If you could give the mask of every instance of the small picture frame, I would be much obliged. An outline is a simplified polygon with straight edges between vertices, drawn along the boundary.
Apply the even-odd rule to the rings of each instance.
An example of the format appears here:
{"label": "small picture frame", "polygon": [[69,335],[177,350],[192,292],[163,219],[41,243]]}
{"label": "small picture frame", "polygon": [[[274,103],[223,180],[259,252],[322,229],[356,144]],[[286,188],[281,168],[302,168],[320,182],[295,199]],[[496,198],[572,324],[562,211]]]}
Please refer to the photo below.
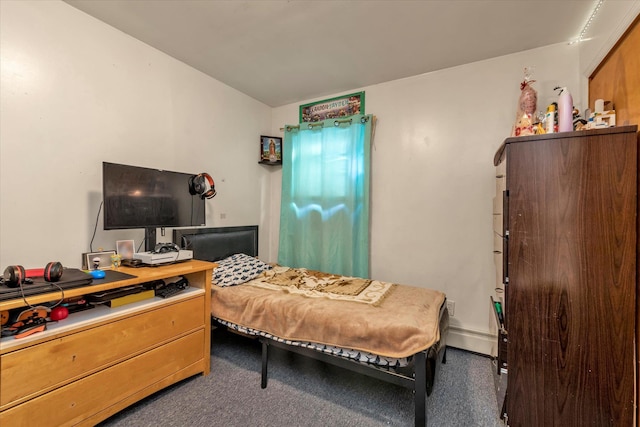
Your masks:
{"label": "small picture frame", "polygon": [[260,159],[259,163],[266,164],[275,165],[282,164],[282,137],[266,136],[262,135],[260,138]]}
{"label": "small picture frame", "polygon": [[117,254],[121,256],[121,259],[133,259],[133,257],[135,250],[134,240],[117,240],[116,243],[116,250]]}
{"label": "small picture frame", "polygon": [[116,254],[115,251],[104,251],[100,252],[83,253],[83,269],[88,270],[93,270],[97,269],[104,270],[109,270],[113,268],[112,259],[111,257]]}

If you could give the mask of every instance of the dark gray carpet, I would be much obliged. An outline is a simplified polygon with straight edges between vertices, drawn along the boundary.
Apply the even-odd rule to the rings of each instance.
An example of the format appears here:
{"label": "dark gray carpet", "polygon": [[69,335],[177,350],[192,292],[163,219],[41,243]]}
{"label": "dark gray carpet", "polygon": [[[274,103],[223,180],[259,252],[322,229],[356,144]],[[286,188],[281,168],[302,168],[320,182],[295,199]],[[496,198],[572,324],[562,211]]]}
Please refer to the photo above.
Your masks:
{"label": "dark gray carpet", "polygon": [[[100,426],[177,426],[288,426],[323,427],[329,425],[363,427],[390,426],[414,426],[413,394],[410,390],[274,348],[270,350],[269,383],[266,389],[260,389],[260,346],[258,342],[216,330],[213,337],[211,374],[207,376],[195,376],[159,392],[117,414],[104,422]],[[503,425],[499,420],[490,359],[450,347],[447,351],[447,364],[439,364],[433,393],[427,400],[429,426],[484,426],[491,427]]]}

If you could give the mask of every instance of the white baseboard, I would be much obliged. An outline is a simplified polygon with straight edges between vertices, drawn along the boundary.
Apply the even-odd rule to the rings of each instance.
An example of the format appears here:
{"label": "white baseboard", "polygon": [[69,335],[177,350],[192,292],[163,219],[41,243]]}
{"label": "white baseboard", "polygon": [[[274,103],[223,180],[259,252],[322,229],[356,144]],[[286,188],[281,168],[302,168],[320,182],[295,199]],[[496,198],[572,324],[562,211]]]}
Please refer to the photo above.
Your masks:
{"label": "white baseboard", "polygon": [[498,337],[487,332],[464,329],[453,326],[450,325],[447,337],[447,346],[453,347],[491,356],[495,355]]}

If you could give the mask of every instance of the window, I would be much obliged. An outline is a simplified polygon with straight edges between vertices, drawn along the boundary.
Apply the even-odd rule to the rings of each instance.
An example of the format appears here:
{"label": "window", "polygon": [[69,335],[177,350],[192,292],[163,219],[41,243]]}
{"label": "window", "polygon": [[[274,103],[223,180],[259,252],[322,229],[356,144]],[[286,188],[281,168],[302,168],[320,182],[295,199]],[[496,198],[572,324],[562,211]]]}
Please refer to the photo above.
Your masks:
{"label": "window", "polygon": [[368,235],[369,215],[369,184],[371,116],[354,116],[349,120],[341,120],[338,127],[333,119],[313,124],[311,128],[305,123],[285,133],[280,231],[279,263],[294,267],[305,267],[338,274],[368,277],[369,239]]}

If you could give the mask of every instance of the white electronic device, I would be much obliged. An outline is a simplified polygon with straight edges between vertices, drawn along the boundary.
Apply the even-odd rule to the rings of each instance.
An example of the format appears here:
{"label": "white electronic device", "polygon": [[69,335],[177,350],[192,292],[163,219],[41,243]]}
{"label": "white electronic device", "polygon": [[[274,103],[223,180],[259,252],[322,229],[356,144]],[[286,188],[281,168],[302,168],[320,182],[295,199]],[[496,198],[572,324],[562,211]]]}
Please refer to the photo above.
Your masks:
{"label": "white electronic device", "polygon": [[156,265],[175,262],[185,261],[189,260],[193,258],[193,251],[189,250],[182,250],[177,251],[171,251],[160,253],[156,253],[152,251],[138,253],[134,253],[133,258],[138,259],[144,264],[151,265]]}

